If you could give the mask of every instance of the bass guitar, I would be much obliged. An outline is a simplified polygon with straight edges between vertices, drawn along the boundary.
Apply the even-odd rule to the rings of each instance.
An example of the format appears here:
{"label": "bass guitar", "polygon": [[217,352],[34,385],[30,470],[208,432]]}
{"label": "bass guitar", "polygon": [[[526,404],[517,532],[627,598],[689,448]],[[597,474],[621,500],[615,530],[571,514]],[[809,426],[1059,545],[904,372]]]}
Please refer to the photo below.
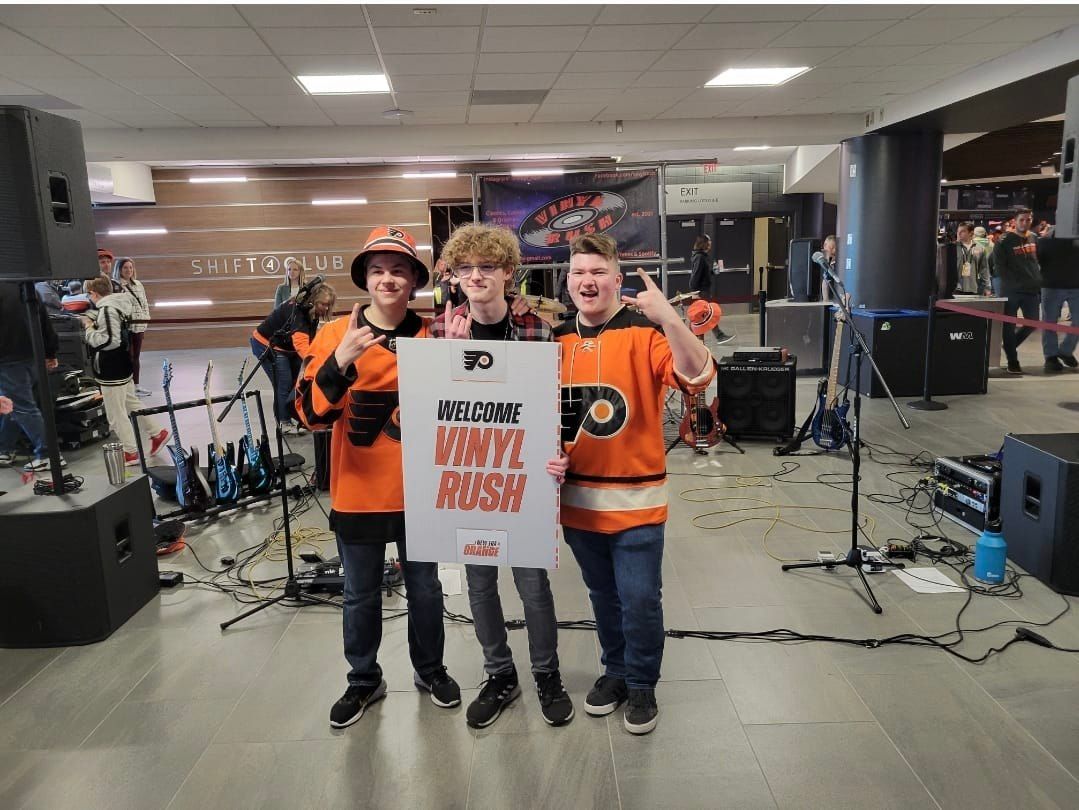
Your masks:
{"label": "bass guitar", "polygon": [[842,313],[838,312],[836,316],[836,325],[830,369],[828,379],[821,380],[818,387],[818,399],[811,427],[813,441],[821,448],[827,451],[839,450],[849,442],[851,437],[851,429],[846,417],[850,405],[848,401],[839,402],[838,387],[838,374],[844,324]]}
{"label": "bass guitar", "polygon": [[[252,432],[246,396],[242,396],[239,401],[245,429],[245,433],[240,442],[238,470],[243,469],[246,460],[246,467],[242,476],[246,483],[251,494],[263,494],[271,489],[273,482],[272,468],[268,460],[268,440],[256,442]],[[246,358],[242,364],[237,381],[242,385],[245,377]]]}
{"label": "bass guitar", "polygon": [[727,429],[718,417],[718,397],[712,399],[711,405],[707,403],[706,392],[702,391],[694,395],[684,394],[685,414],[679,428],[679,435],[684,443],[696,452],[701,453],[721,442]]}
{"label": "bass guitar", "polygon": [[214,496],[218,503],[231,503],[236,501],[240,494],[240,482],[233,464],[234,456],[234,449],[231,442],[225,447],[220,443],[211,397],[210,387],[213,369],[213,363],[211,359],[208,363],[204,380],[204,397],[210,425],[211,442],[208,448],[208,468],[212,468],[215,472]]}
{"label": "bass guitar", "polygon": [[176,470],[176,493],[177,501],[184,510],[194,512],[201,512],[213,505],[209,487],[199,467],[197,450],[193,448],[189,452],[183,448],[171,398],[170,386],[173,376],[171,364],[166,358],[163,364],[163,389],[172,430],[173,442],[168,448]]}

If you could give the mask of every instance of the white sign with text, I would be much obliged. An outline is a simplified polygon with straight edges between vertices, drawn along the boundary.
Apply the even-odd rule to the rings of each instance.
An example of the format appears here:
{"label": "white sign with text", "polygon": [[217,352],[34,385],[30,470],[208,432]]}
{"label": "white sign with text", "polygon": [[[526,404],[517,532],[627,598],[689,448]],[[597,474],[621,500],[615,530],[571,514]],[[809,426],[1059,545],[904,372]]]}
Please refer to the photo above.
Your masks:
{"label": "white sign with text", "polygon": [[752,182],[729,182],[727,183],[675,184],[666,184],[666,214],[673,215],[711,213],[726,213],[747,212],[752,210]]}

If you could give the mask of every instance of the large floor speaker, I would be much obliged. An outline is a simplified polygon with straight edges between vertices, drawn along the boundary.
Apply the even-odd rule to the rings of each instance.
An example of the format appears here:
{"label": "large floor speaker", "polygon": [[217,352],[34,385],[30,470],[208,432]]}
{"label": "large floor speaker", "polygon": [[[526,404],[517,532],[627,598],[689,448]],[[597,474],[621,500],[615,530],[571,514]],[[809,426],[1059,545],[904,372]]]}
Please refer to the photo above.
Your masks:
{"label": "large floor speaker", "polygon": [[1004,442],[1003,471],[1000,508],[1004,536],[1008,546],[1008,556],[1033,576],[1060,593],[1079,596],[1079,433],[1044,435],[1007,435]]}
{"label": "large floor speaker", "polygon": [[0,496],[0,647],[45,647],[84,644],[105,639],[157,594],[159,587],[149,485],[145,475],[119,486],[109,485],[103,473],[87,480],[81,492],[58,497],[33,495],[31,486]]}
{"label": "large floor speaker", "polygon": [[795,425],[795,399],[796,359],[792,358],[783,363],[761,363],[737,361],[725,356],[720,362],[718,371],[719,413],[721,421],[726,425],[728,434],[735,438],[765,438],[784,439],[793,436]]}
{"label": "large floor speaker", "polygon": [[1079,239],[1079,158],[1079,99],[1079,75],[1069,80],[1067,92],[1056,215],[1056,224],[1055,237],[1060,238]]}
{"label": "large floor speaker", "polygon": [[812,260],[812,255],[820,249],[820,240],[809,238],[798,238],[790,241],[789,271],[788,275],[789,295],[792,301],[803,302],[819,300],[821,293],[821,273],[820,266]]}
{"label": "large floor speaker", "polygon": [[97,275],[96,244],[81,126],[77,121],[24,107],[0,105],[0,279],[6,280],[90,278]]}

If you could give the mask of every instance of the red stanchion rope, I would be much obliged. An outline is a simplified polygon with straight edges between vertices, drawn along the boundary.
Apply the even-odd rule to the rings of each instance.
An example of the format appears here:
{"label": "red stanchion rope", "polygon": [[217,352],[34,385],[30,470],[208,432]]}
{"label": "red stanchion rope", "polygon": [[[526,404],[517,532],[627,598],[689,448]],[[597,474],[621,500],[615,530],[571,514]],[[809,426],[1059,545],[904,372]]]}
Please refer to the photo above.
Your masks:
{"label": "red stanchion rope", "polygon": [[1044,330],[1079,335],[1079,326],[1065,325],[1007,315],[964,306],[946,300],[936,302],[936,308],[986,319]]}

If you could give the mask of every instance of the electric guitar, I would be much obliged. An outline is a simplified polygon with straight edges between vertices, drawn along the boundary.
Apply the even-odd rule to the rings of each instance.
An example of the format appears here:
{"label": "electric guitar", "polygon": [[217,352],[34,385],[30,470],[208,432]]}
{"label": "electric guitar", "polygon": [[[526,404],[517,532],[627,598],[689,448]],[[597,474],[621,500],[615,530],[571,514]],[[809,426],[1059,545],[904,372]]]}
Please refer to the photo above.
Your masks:
{"label": "electric guitar", "polygon": [[694,395],[684,394],[685,414],[679,428],[679,434],[684,443],[695,451],[701,453],[705,450],[718,444],[722,439],[727,427],[718,419],[718,396],[708,405],[705,391]]}
{"label": "electric guitar", "polygon": [[173,442],[168,448],[176,470],[176,493],[177,501],[184,510],[194,512],[204,511],[212,505],[212,498],[209,487],[199,468],[197,450],[193,448],[188,452],[183,447],[171,399],[170,386],[173,375],[171,364],[166,358],[163,363],[163,388],[172,430]]}
{"label": "electric guitar", "polygon": [[839,450],[851,440],[851,429],[846,417],[849,407],[849,401],[839,402],[838,391],[838,376],[844,321],[841,311],[836,313],[836,327],[830,369],[828,379],[820,381],[818,388],[818,399],[811,427],[813,441],[821,448],[827,451]]}
{"label": "electric guitar", "polygon": [[204,397],[210,424],[211,442],[208,448],[208,468],[214,468],[216,475],[214,494],[217,503],[231,503],[236,501],[240,494],[240,483],[233,465],[234,449],[230,441],[227,448],[222,445],[218,436],[217,425],[211,400],[210,384],[213,370],[213,363],[211,359],[208,363],[204,380]]}
{"label": "electric guitar", "polygon": [[[246,434],[241,438],[238,465],[238,471],[242,469],[246,459],[246,470],[243,475],[251,494],[261,494],[269,491],[273,483],[273,469],[267,461],[268,449],[262,444],[255,441],[250,422],[246,396],[242,396],[239,400]],[[241,367],[238,378],[239,384],[243,383],[247,360],[245,359]]]}

